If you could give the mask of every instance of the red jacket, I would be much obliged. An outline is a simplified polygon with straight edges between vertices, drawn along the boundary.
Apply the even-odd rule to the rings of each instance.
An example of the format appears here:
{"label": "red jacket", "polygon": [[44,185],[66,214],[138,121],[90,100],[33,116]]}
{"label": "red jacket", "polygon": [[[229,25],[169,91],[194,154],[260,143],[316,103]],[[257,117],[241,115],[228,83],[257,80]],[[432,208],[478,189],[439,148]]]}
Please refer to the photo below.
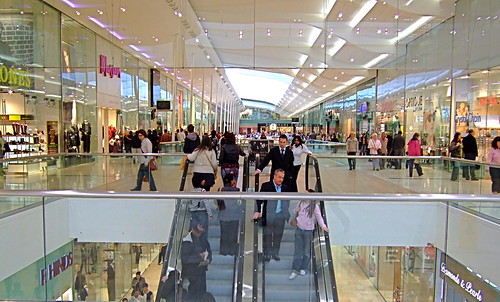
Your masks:
{"label": "red jacket", "polygon": [[418,139],[411,139],[408,143],[408,156],[421,156],[422,154],[422,152],[420,142]]}

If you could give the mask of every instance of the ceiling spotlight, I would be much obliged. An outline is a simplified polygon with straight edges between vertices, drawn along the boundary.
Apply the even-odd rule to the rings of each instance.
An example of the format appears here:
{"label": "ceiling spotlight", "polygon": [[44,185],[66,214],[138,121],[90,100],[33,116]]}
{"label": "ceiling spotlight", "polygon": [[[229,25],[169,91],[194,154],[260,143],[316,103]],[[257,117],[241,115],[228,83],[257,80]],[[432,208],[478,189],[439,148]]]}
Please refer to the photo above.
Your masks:
{"label": "ceiling spotlight", "polygon": [[267,29],[267,36],[271,36],[271,29]]}
{"label": "ceiling spotlight", "polygon": [[103,13],[103,11],[101,10],[97,10],[98,14],[102,15]]}
{"label": "ceiling spotlight", "polygon": [[122,12],[125,12],[127,10],[123,7],[120,8]]}

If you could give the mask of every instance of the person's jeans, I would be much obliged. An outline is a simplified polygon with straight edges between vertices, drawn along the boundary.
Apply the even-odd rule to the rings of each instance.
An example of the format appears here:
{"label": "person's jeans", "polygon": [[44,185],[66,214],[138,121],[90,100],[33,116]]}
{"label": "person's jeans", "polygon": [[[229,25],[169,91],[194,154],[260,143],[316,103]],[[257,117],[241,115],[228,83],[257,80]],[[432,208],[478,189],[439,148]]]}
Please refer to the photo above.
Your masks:
{"label": "person's jeans", "polygon": [[304,230],[298,227],[297,226],[295,233],[295,246],[293,259],[292,270],[298,273],[301,270],[306,270],[309,268],[309,264],[311,257],[312,240],[313,236],[313,230]]}
{"label": "person's jeans", "polygon": [[413,168],[415,165],[415,169],[416,169],[419,176],[423,175],[422,169],[419,163],[415,163],[415,159],[410,159],[409,168],[409,176],[412,177],[413,175]]}
{"label": "person's jeans", "polygon": [[141,190],[142,186],[143,178],[145,176],[149,183],[150,192],[151,191],[157,191],[157,190],[153,176],[153,175],[150,169],[149,170],[149,165],[147,165],[143,163],[141,163],[141,164],[138,171],[137,178],[137,183],[135,188],[133,189]]}
{"label": "person's jeans", "polygon": [[[356,159],[350,159],[349,157],[348,161],[350,170],[355,169],[356,167]],[[347,155],[354,155],[355,157],[356,153],[357,152],[347,152]]]}
{"label": "person's jeans", "polygon": [[[373,169],[380,169],[380,166],[379,159],[372,159],[372,163]],[[370,154],[371,156],[375,156],[376,155]]]}
{"label": "person's jeans", "polygon": [[456,181],[458,178],[460,164],[459,162],[451,161],[452,168],[452,172],[451,179],[452,181]]}
{"label": "person's jeans", "polygon": [[491,167],[490,170],[490,174],[492,182],[492,193],[500,193],[500,168],[495,168]]}

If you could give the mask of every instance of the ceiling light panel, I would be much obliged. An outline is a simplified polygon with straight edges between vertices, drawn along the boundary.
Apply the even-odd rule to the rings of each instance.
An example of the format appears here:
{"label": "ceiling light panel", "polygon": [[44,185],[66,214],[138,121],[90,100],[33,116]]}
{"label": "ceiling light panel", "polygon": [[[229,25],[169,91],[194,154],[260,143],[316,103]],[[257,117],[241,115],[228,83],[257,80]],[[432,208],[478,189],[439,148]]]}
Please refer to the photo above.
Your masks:
{"label": "ceiling light panel", "polygon": [[368,14],[373,8],[377,3],[377,0],[367,0],[362,7],[358,10],[349,23],[349,26],[352,28],[356,27]]}

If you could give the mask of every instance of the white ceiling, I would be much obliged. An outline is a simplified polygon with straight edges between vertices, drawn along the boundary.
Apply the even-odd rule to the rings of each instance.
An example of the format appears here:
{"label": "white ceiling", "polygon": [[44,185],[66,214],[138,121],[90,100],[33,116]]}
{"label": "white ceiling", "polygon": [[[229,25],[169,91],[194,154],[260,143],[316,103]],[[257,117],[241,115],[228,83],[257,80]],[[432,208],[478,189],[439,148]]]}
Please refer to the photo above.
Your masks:
{"label": "white ceiling", "polygon": [[[407,42],[453,15],[455,0],[267,0],[87,0],[44,0],[49,4],[57,8],[150,64],[173,73],[175,69],[182,80],[193,84],[196,90],[203,91],[208,99],[210,87],[226,97],[256,99],[247,95],[258,90],[271,99],[264,100],[278,106],[280,113],[290,115],[304,110],[358,82],[375,77],[374,68],[380,67],[401,55]],[[226,75],[228,68],[243,68],[265,72],[280,73],[293,77],[287,88],[277,93],[273,89],[283,85],[272,85],[241,83]],[[368,8],[373,7],[361,18],[358,24],[353,24],[353,19],[363,7]],[[405,38],[405,31],[419,21],[423,22]],[[101,28],[90,20],[89,15],[105,24],[105,28]]]}

